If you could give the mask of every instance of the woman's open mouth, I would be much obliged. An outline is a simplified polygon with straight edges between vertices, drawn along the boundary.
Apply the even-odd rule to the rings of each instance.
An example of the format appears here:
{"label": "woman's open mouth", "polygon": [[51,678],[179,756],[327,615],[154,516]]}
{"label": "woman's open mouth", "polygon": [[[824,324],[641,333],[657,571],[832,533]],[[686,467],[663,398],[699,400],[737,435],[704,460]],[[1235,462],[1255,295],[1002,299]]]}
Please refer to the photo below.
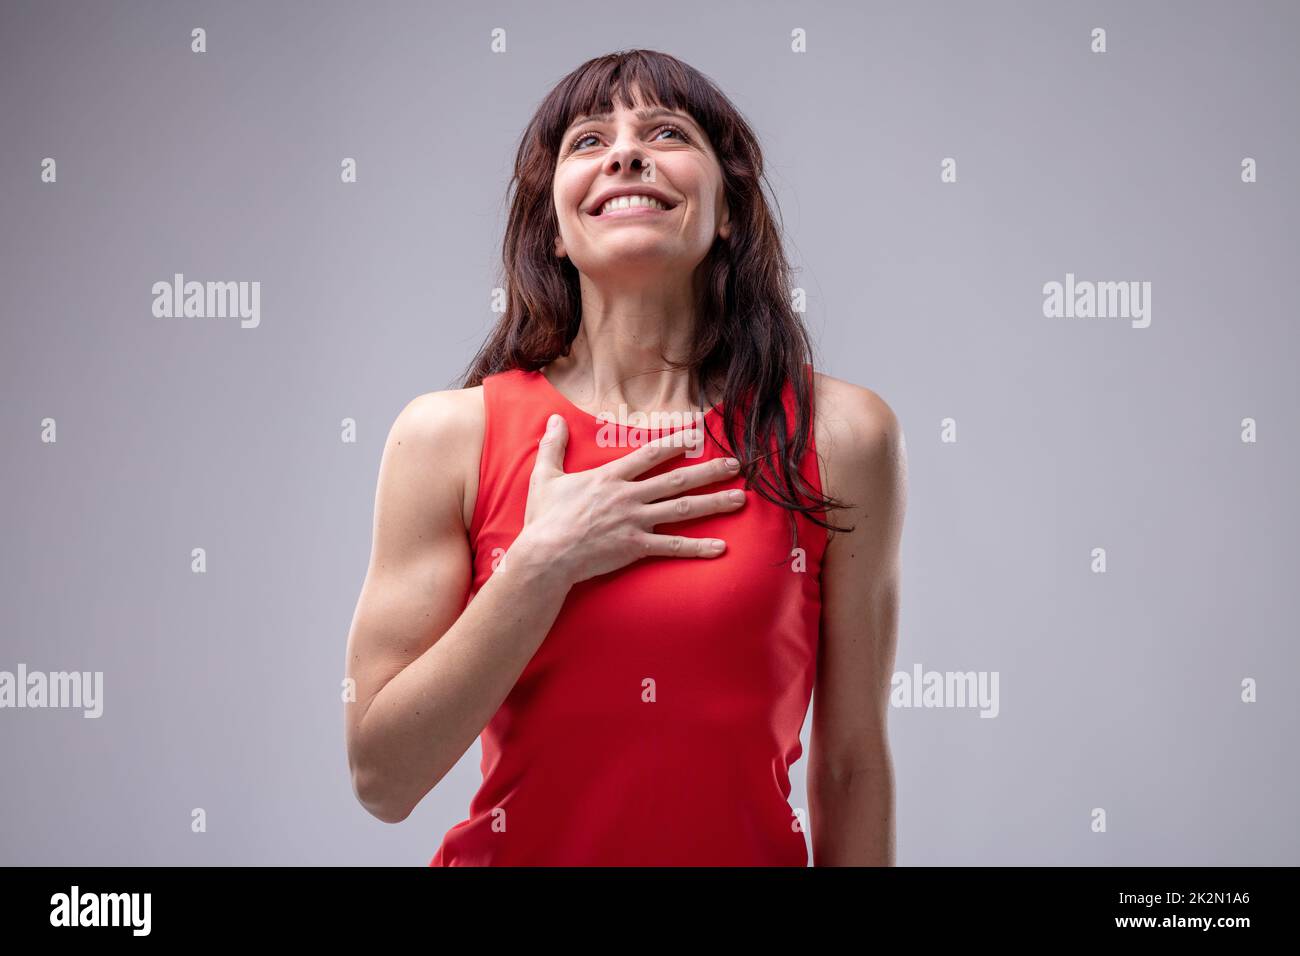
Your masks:
{"label": "woman's open mouth", "polygon": [[598,209],[590,214],[594,217],[620,217],[664,213],[676,207],[673,205],[667,204],[653,197],[641,195],[615,197],[606,202]]}

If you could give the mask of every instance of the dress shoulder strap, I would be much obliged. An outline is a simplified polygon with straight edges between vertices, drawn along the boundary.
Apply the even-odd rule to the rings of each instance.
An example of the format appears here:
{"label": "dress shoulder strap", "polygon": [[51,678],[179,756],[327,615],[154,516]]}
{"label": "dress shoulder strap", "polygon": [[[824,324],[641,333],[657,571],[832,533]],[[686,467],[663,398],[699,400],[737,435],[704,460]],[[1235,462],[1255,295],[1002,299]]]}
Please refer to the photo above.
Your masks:
{"label": "dress shoulder strap", "polygon": [[498,479],[508,464],[502,457],[501,450],[510,448],[515,439],[511,432],[519,427],[509,409],[525,400],[523,393],[525,387],[518,372],[510,370],[484,376],[481,383],[484,406],[484,430],[479,465],[479,475],[474,512],[468,532],[471,543],[476,541],[486,517],[499,502],[494,501],[494,496],[499,495],[502,484]]}

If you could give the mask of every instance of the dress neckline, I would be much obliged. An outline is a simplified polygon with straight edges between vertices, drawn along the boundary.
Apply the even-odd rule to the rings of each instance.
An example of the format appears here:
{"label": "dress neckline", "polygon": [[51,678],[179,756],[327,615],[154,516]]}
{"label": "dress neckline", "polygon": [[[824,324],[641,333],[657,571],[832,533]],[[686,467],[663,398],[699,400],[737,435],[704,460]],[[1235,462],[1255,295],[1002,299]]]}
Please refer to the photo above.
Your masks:
{"label": "dress neckline", "polygon": [[[618,423],[606,418],[602,418],[580,408],[568,398],[538,369],[529,373],[537,376],[548,390],[561,402],[576,414],[600,426]],[[702,415],[704,419],[716,416],[721,413],[723,403],[719,402]],[[679,426],[671,426],[666,428],[661,428],[656,430],[670,432]],[[661,411],[660,415],[669,415],[674,413]],[[698,411],[692,410],[689,414],[698,415]],[[688,413],[682,412],[683,417]],[[648,415],[651,413],[642,413]]]}

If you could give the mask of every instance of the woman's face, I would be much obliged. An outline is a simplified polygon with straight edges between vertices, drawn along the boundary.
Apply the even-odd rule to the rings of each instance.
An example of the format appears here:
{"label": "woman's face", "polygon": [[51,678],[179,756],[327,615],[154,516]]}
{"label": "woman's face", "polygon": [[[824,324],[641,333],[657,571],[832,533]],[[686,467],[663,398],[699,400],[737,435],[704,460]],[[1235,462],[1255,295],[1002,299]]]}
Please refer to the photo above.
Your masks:
{"label": "woman's face", "polygon": [[[577,119],[564,133],[553,182],[553,194],[559,226],[555,247],[557,256],[566,256],[584,275],[614,277],[633,266],[644,277],[645,270],[690,272],[704,259],[717,236],[728,237],[731,227],[724,199],[721,169],[704,132],[688,114],[638,103],[633,109],[616,102],[614,114]],[[604,198],[613,192],[655,197],[669,207],[665,210],[631,203],[624,208],[602,208]]]}

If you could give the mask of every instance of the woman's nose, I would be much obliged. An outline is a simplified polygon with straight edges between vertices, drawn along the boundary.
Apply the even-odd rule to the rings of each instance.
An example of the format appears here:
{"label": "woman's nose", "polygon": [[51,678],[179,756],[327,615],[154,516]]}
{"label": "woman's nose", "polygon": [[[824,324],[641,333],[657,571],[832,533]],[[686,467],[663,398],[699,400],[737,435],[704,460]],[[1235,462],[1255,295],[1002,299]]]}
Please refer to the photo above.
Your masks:
{"label": "woman's nose", "polygon": [[629,168],[634,171],[642,171],[648,168],[648,162],[640,145],[630,144],[617,145],[611,150],[606,159],[606,172],[620,172],[625,168]]}

